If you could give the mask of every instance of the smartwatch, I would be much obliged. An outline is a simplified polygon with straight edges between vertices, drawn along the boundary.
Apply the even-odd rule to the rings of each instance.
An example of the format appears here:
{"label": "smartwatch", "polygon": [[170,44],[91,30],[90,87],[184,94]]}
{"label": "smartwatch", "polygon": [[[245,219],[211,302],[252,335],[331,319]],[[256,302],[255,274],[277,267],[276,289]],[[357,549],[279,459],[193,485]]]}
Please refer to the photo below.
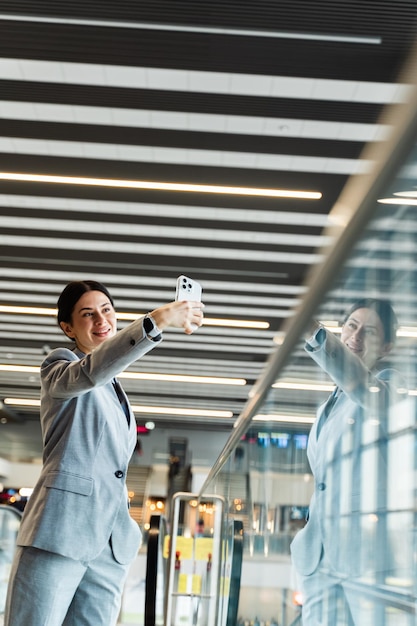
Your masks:
{"label": "smartwatch", "polygon": [[143,322],[143,327],[145,331],[147,336],[153,341],[160,341],[162,333],[151,316],[149,314],[144,317]]}

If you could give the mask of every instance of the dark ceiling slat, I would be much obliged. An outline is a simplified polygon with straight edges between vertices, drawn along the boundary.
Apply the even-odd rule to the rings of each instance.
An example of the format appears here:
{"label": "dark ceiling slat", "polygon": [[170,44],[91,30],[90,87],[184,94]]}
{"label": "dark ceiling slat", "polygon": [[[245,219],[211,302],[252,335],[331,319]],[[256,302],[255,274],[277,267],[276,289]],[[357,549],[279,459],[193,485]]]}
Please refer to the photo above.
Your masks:
{"label": "dark ceiling slat", "polygon": [[149,146],[205,150],[233,151],[246,153],[279,154],[328,157],[357,159],[364,146],[364,142],[338,141],[292,137],[276,137],[255,135],[245,135],[210,132],[177,131],[173,130],[79,124],[39,122],[2,119],[0,123],[0,135],[6,137],[14,137],[60,141],[70,141],[145,146]]}
{"label": "dark ceiling slat", "polygon": [[[66,17],[72,19],[93,19],[171,24],[176,25],[203,26],[276,30],[294,32],[309,32],[370,35],[379,35],[397,40],[398,34],[407,32],[415,26],[416,14],[416,5],[414,0],[395,0],[395,8],[391,0],[374,0],[368,3],[361,0],[346,0],[342,3],[331,0],[299,0],[295,1],[291,0],[251,0],[213,0],[209,2],[202,0],[152,0],[118,0],[117,4],[110,0],[73,0],[70,5],[52,0],[20,0],[19,5],[19,14]],[[2,0],[2,13],[16,14],[16,3],[12,0]]]}
{"label": "dark ceiling slat", "polygon": [[[172,226],[186,230],[190,228],[196,231],[203,230],[213,231],[219,228],[219,221],[204,218],[204,210],[195,209],[196,217],[199,212],[198,218],[190,224],[189,218],[176,218],[174,211],[171,217],[152,215],[133,215],[126,212],[122,213],[99,213],[100,224],[107,224],[150,225],[162,231]],[[36,207],[28,208],[26,198],[23,206],[19,207],[14,206],[8,207],[0,206],[0,217],[10,217],[22,220],[23,225],[26,219],[39,219],[70,220],[75,224],[81,225],[85,221],[97,222],[98,212],[82,212],[72,209],[64,211],[58,211],[52,205],[49,209]],[[270,222],[263,221],[259,222],[256,218],[256,212],[254,212],[253,221],[234,221],[230,220],[222,222],[224,231],[261,232],[287,234],[320,235],[323,228],[305,225],[302,221],[288,225],[272,219],[272,212]],[[166,236],[163,232],[160,241]],[[19,234],[23,234],[23,230],[19,230]],[[32,234],[36,234],[35,228]],[[79,236],[78,232],[73,234]],[[296,212],[294,218],[296,222]],[[203,240],[200,245],[204,245]],[[206,245],[211,245],[209,241]]]}
{"label": "dark ceiling slat", "polygon": [[0,80],[1,100],[42,103],[67,104],[86,106],[124,108],[165,111],[230,115],[256,116],[270,118],[284,118],[363,123],[374,123],[381,113],[382,105],[373,103],[316,99],[267,97],[208,93],[198,93],[186,91],[123,88],[70,84],[58,84],[51,82]]}
{"label": "dark ceiling slat", "polygon": [[[68,270],[79,271],[80,268],[88,273],[88,267],[99,267],[104,272],[114,272],[116,267],[130,269],[130,271],[147,271],[147,268],[158,268],[165,273],[168,267],[172,274],[177,276],[187,270],[195,274],[206,269],[208,264],[207,259],[200,257],[174,257],[144,254],[138,242],[137,254],[128,253],[124,254],[110,251],[71,250],[54,245],[49,248],[24,247],[14,246],[12,253],[17,259],[21,256],[34,259],[32,267],[36,267],[38,257],[42,258],[42,267],[45,260],[55,261],[55,268],[64,267]],[[210,258],[210,272],[221,270],[223,280],[227,281],[233,276],[239,276],[247,281],[256,276],[265,275],[273,276],[282,283],[282,275],[291,275],[291,284],[299,284],[298,280],[293,282],[293,274],[303,276],[306,269],[306,263],[272,263],[266,258],[262,261],[247,261],[240,259],[224,259]]]}
{"label": "dark ceiling slat", "polygon": [[378,46],[342,43],[245,37],[212,34],[115,28],[20,22],[11,22],[0,20],[0,56],[7,57],[82,63],[98,63],[131,66],[141,66],[146,58],[146,67],[211,71],[339,79],[342,74],[345,80],[379,81],[396,79],[412,40],[407,25],[395,51],[387,49],[384,45]]}
{"label": "dark ceiling slat", "polygon": [[[141,274],[148,277],[161,277],[161,267],[148,262],[140,254],[135,258],[133,263],[110,263],[104,261],[91,266],[91,270],[85,266],[84,261],[73,260],[70,266],[63,260],[43,255],[42,250],[34,257],[31,249],[32,256],[30,260],[31,269],[37,269],[45,272],[49,284],[56,284],[56,294],[58,295],[62,288],[62,282],[50,276],[47,272],[64,271],[106,272],[116,276],[120,275],[124,278]],[[206,265],[197,269],[200,279],[215,281],[220,281],[227,287],[228,282],[232,281],[236,284],[257,281],[261,289],[263,284],[274,286],[292,284],[293,277],[301,274],[301,268],[293,267],[293,276],[289,277],[287,264],[277,263],[260,272],[255,273],[246,267],[238,270],[223,265],[220,269]],[[26,249],[19,248],[20,255],[6,256],[4,249],[0,257],[0,262],[11,269],[22,270],[22,277],[26,277],[24,273],[27,267],[28,259]],[[164,278],[171,278],[174,284],[178,274],[177,260],[173,266],[167,265],[163,268]],[[185,271],[186,263],[184,259],[181,271]],[[168,290],[171,294],[173,290]]]}

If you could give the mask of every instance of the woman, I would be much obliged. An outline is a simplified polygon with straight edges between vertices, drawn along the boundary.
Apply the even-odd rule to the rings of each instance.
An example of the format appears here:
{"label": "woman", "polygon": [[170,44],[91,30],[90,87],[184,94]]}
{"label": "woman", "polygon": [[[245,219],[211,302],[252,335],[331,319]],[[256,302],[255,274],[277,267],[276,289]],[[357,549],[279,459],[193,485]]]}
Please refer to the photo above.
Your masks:
{"label": "woman", "polygon": [[[395,339],[397,320],[389,302],[372,299],[363,299],[354,304],[344,319],[340,340],[318,324],[304,349],[335,382],[336,388],[326,403],[320,407],[310,434],[307,453],[315,484],[307,524],[296,536],[291,546],[293,563],[298,574],[303,595],[303,626],[334,626],[338,623],[336,613],[341,597],[347,604],[355,626],[374,625],[374,607],[357,593],[352,582],[365,574],[375,577],[383,572],[386,546],[379,545],[379,554],[367,554],[366,545],[370,541],[363,524],[363,486],[373,489],[375,476],[368,474],[367,459],[363,458],[365,429],[368,444],[377,449],[376,462],[378,480],[384,485],[383,474],[386,469],[386,422],[389,405],[405,397],[398,392],[405,386],[394,369],[378,369],[379,361],[391,351]],[[375,514],[373,538],[385,536],[381,526],[384,516]],[[376,485],[376,513],[385,506],[385,495]]]}
{"label": "woman", "polygon": [[158,345],[162,339],[162,332],[169,327],[183,328],[186,334],[192,334],[192,325],[201,326],[203,318],[201,302],[172,302],[156,309],[117,333],[113,301],[106,287],[98,282],[88,280],[68,283],[58,299],[58,322],[62,330],[75,344],[75,349],[59,348],[52,351],[41,365],[41,406],[40,415],[44,447],[42,472],[24,513],[18,537],[14,562],[10,576],[4,626],[110,626],[116,624],[120,607],[122,590],[129,565],[136,555],[141,541],[141,531],[129,515],[126,477],[129,460],[136,443],[136,424],[126,396],[115,377],[132,363]]}

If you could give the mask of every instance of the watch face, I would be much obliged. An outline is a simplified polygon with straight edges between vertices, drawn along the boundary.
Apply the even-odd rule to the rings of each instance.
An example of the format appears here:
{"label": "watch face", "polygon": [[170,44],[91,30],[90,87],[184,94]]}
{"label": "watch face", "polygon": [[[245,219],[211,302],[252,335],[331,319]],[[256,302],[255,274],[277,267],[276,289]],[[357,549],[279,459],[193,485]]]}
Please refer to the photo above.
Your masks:
{"label": "watch face", "polygon": [[143,325],[146,332],[149,333],[153,330],[154,330],[154,325],[151,319],[147,317],[145,317],[144,320]]}

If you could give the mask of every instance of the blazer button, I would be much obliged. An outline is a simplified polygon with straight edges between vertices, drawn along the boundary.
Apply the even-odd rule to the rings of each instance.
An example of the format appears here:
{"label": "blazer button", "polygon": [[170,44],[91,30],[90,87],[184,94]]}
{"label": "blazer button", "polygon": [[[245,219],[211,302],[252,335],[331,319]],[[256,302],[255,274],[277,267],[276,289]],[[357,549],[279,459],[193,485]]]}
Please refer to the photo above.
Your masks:
{"label": "blazer button", "polygon": [[326,489],[326,484],[322,482],[318,484],[318,490],[323,491]]}
{"label": "blazer button", "polygon": [[136,340],[132,339],[131,338],[130,343],[133,347],[135,345],[135,341]]}
{"label": "blazer button", "polygon": [[117,470],[115,473],[116,478],[122,478],[124,476],[124,472],[120,470]]}

